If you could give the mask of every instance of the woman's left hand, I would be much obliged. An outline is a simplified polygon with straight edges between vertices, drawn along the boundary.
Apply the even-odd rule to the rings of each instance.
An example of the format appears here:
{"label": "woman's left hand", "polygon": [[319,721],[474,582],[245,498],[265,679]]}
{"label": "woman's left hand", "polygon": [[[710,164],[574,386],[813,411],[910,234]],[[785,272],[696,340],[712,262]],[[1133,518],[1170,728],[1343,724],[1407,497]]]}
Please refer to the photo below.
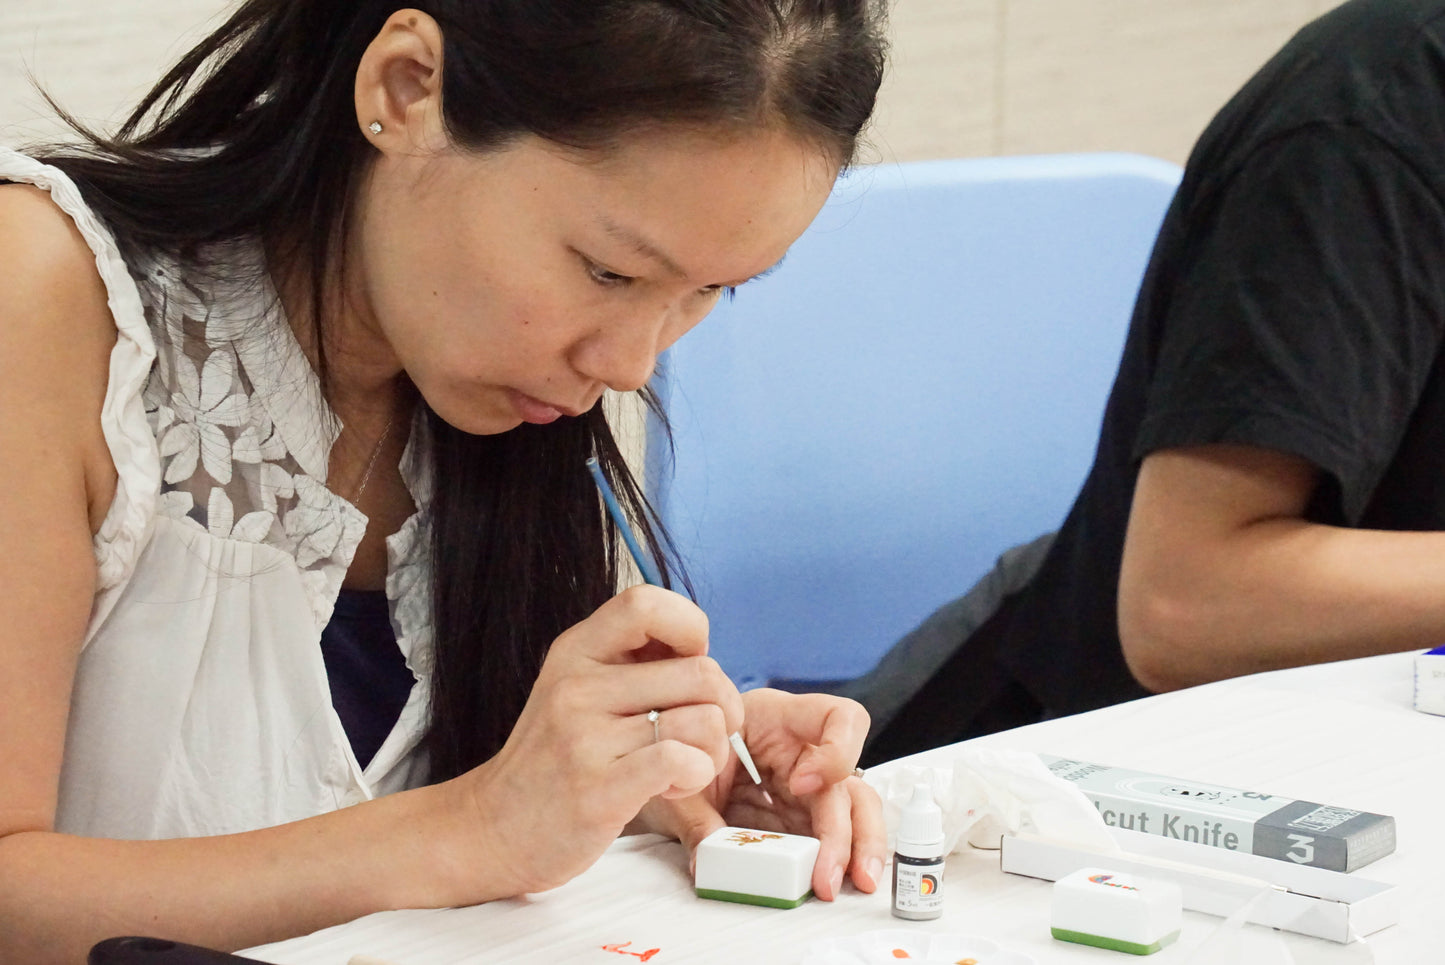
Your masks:
{"label": "woman's left hand", "polygon": [[[814,894],[827,901],[837,897],[846,873],[860,890],[871,893],[878,887],[887,848],[880,796],[855,775],[854,769],[869,725],[868,713],[857,702],[825,694],[794,694],[760,688],[742,694],[746,721],[741,734],[764,781],[758,787],[733,755],[711,786],[698,795],[672,800],[653,798],[638,819],[643,827],[677,836],[691,856],[704,837],[721,827],[730,826],[816,836],[821,842],[812,880]],[[762,794],[765,787],[774,802],[770,806]]]}

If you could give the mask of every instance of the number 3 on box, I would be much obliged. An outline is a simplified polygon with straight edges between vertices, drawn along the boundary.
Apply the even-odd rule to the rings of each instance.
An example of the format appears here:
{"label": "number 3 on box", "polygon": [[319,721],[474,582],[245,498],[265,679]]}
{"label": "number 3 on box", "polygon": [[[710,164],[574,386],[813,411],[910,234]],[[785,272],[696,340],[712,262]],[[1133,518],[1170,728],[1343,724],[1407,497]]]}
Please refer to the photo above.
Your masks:
{"label": "number 3 on box", "polygon": [[1301,864],[1309,864],[1314,860],[1314,854],[1313,837],[1299,834],[1289,834],[1288,838],[1294,845],[1286,852],[1286,856],[1291,860]]}

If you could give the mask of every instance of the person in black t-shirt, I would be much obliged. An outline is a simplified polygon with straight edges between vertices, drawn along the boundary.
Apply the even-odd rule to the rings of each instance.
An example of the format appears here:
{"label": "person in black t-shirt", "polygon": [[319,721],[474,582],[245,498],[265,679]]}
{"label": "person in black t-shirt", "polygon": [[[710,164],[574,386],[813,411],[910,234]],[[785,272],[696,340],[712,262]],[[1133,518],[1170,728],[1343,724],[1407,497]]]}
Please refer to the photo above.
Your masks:
{"label": "person in black t-shirt", "polygon": [[864,760],[878,761],[1001,728],[1250,672],[1433,646],[1445,640],[1445,191],[1445,0],[1352,0],[1301,30],[1219,113],[1196,146],[1160,233],[1141,289],[1092,469],[1058,535],[1015,550],[969,595],[939,610],[849,690],[868,704],[876,725]]}

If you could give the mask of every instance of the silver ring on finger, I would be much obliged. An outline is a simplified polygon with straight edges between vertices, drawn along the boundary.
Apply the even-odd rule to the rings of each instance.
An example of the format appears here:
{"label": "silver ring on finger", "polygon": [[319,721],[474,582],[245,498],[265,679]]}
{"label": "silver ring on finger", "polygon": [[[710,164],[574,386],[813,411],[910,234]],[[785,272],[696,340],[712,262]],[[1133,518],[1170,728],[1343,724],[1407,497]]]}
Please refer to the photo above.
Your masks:
{"label": "silver ring on finger", "polygon": [[654,709],[648,712],[646,716],[648,721],[652,724],[653,731],[652,742],[656,743],[660,741],[660,723],[661,711]]}

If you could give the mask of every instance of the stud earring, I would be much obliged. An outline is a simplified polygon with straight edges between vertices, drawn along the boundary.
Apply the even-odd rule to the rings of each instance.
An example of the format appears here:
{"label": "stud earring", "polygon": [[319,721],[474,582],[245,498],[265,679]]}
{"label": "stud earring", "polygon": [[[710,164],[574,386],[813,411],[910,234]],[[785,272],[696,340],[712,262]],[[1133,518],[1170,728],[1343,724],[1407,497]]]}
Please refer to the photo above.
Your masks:
{"label": "stud earring", "polygon": [[378,135],[382,132],[383,128],[382,124],[378,121],[374,120],[368,126],[368,130],[374,135]]}

